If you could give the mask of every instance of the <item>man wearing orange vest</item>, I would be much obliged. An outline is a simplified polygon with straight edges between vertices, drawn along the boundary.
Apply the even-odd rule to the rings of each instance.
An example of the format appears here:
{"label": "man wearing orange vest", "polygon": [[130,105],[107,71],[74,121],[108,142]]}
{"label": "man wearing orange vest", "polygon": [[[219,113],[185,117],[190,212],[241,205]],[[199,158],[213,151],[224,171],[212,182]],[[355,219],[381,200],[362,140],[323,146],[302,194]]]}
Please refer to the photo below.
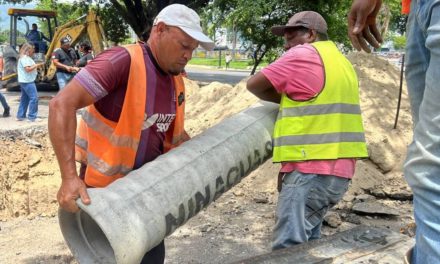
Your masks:
{"label": "man wearing orange vest", "polygon": [[[416,1],[402,0],[402,13],[409,13],[407,29],[407,37],[405,63],[406,67],[405,73],[410,99],[414,129],[413,141],[408,148],[406,160],[404,164],[404,175],[413,192],[414,217],[417,226],[416,235],[416,244],[407,254],[406,261],[410,263],[423,264],[440,263],[440,124],[440,44],[440,0],[425,1],[421,0]],[[368,43],[377,48],[381,39],[376,26],[376,17],[381,5],[382,0],[354,0],[348,18],[349,29],[348,33],[354,47],[358,50],[362,49],[369,52]]]}
{"label": "man wearing orange vest", "polygon": [[[75,202],[78,197],[86,204],[92,203],[85,187],[104,187],[182,143],[189,138],[184,129],[183,121],[184,117],[185,95],[183,80],[180,74],[192,56],[192,52],[200,45],[210,51],[215,45],[202,31],[199,17],[195,11],[183,5],[173,4],[163,9],[155,18],[148,42],[109,49],[100,54],[77,74],[71,82],[49,103],[49,129],[50,137],[60,167],[62,182],[57,197],[60,207],[67,211],[74,212],[79,210]],[[163,241],[146,254],[141,263],[164,263],[165,247]],[[82,116],[77,127],[76,118],[76,111],[84,107]],[[79,174],[76,170],[75,160],[81,163]]]}

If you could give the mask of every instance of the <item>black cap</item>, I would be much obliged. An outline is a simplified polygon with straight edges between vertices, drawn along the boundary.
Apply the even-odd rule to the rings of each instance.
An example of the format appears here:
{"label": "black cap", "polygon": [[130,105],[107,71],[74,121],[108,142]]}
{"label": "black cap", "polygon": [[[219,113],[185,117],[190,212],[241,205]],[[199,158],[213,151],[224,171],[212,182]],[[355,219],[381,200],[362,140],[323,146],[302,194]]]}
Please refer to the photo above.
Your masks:
{"label": "black cap", "polygon": [[61,45],[67,44],[70,44],[71,42],[67,37],[63,37],[63,39],[62,37],[60,41]]}

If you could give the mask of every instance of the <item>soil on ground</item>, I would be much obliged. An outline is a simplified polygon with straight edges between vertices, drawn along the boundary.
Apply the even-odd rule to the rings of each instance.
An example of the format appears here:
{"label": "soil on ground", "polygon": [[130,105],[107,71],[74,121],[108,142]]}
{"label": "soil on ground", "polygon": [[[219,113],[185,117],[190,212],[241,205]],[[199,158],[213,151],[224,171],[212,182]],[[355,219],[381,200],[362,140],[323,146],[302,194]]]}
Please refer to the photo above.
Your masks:
{"label": "soil on ground", "polygon": [[[361,53],[354,53],[347,56],[354,66],[359,78],[362,113],[370,158],[358,162],[355,176],[344,198],[327,214],[322,231],[322,235],[330,235],[362,224],[387,228],[410,236],[414,236],[414,221],[412,211],[412,194],[403,177],[402,166],[412,135],[412,123],[406,89],[404,85],[397,128],[393,129],[398,101],[400,72],[397,67],[378,57]],[[21,130],[1,131],[0,137],[0,263],[76,263],[65,243],[58,227],[56,194],[60,183],[60,175],[47,133],[47,126],[36,126]],[[271,233],[274,222],[274,213],[278,194],[276,190],[276,176],[280,166],[269,160],[218,199],[166,239],[167,254],[165,263],[228,263],[271,251]],[[186,129],[193,137],[226,118],[247,108],[259,100],[245,89],[245,79],[234,87],[216,82],[200,87],[196,81],[186,80],[188,93],[186,106],[187,114]],[[365,205],[371,205],[367,211]]]}

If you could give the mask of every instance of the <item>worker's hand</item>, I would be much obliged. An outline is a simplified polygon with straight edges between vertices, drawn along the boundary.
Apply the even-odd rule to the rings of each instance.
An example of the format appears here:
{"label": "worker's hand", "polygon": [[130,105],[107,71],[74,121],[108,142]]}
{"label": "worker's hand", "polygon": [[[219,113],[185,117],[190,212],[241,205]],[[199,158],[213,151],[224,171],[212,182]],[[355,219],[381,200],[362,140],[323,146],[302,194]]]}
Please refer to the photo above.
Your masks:
{"label": "worker's hand", "polygon": [[73,213],[79,211],[79,207],[77,206],[76,201],[79,198],[81,198],[82,202],[87,205],[90,204],[91,201],[88,195],[86,186],[84,182],[78,177],[72,177],[74,178],[64,179],[63,178],[61,186],[57,194],[57,199],[59,203],[60,207],[69,212]]}
{"label": "worker's hand", "polygon": [[375,48],[379,48],[382,38],[378,30],[376,23],[376,18],[382,3],[382,0],[353,0],[352,4],[351,9],[348,15],[348,34],[354,48],[360,51],[361,49],[367,52],[371,52],[367,42]]}
{"label": "worker's hand", "polygon": [[75,73],[80,71],[80,68],[78,67],[72,67],[72,72],[76,72]]}

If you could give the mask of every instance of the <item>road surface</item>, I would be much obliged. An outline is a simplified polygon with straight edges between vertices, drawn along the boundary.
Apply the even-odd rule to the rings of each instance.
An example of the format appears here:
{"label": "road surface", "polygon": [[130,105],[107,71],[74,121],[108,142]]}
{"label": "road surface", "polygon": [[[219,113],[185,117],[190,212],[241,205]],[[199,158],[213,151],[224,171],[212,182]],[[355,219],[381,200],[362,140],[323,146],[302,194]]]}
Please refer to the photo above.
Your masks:
{"label": "road surface", "polygon": [[203,83],[203,84],[208,83],[215,81],[229,84],[233,86],[242,80],[250,75],[250,71],[239,70],[221,70],[213,68],[207,68],[196,66],[188,65],[186,69],[189,79],[197,81]]}

